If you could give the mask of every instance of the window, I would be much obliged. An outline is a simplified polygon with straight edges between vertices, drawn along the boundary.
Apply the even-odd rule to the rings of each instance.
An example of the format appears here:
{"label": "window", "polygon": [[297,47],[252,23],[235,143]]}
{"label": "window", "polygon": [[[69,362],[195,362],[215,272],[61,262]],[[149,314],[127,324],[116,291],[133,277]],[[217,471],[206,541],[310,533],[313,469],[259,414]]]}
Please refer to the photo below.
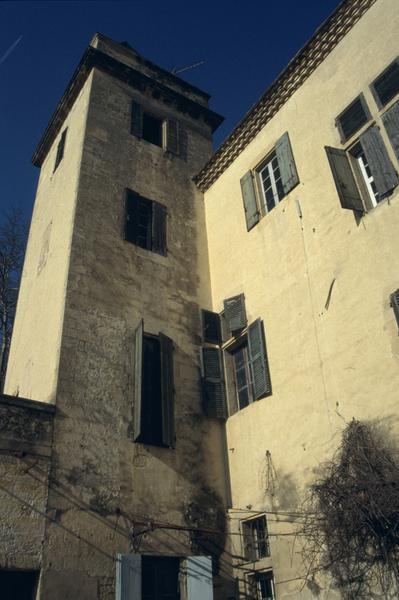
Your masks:
{"label": "window", "polygon": [[143,106],[136,101],[132,101],[131,110],[131,133],[137,137],[146,141],[152,144],[163,148],[167,151],[185,160],[187,159],[187,135],[180,123],[172,119],[165,118],[143,108]]}
{"label": "window", "polygon": [[336,124],[340,132],[341,138],[341,142],[345,142],[347,140],[364,125],[367,123],[370,118],[370,114],[366,103],[362,94],[361,94],[337,117]]}
{"label": "window", "polygon": [[37,585],[39,577],[39,571],[24,571],[0,570],[0,587],[2,600],[32,600],[36,597]]}
{"label": "window", "polygon": [[396,320],[399,329],[399,289],[398,289],[393,293],[391,294],[390,299],[391,306],[393,309]]}
{"label": "window", "polygon": [[370,87],[378,106],[380,108],[386,105],[395,95],[399,93],[399,58],[397,58],[374,80]]}
{"label": "window", "polygon": [[158,446],[173,447],[175,439],[174,428],[174,394],[173,371],[173,342],[161,332],[157,336],[144,333],[144,325],[142,320],[135,333],[135,370],[134,393],[134,441]]}
{"label": "window", "polygon": [[67,131],[67,128],[62,132],[60,140],[57,147],[56,159],[55,162],[53,171],[54,173],[62,160],[64,155],[65,144]]}
{"label": "window", "polygon": [[275,592],[274,587],[273,574],[271,570],[266,572],[259,572],[249,577],[249,582],[250,600],[275,600]]}
{"label": "window", "polygon": [[277,142],[273,150],[258,167],[249,171],[242,177],[240,181],[247,227],[248,231],[258,223],[261,215],[264,215],[272,210],[299,182],[298,176],[288,133],[286,132]]}
{"label": "window", "polygon": [[167,212],[165,206],[155,201],[150,200],[141,196],[135,192],[128,189],[126,193],[125,212],[125,240],[146,249],[150,250],[159,254],[166,255],[167,250],[166,245],[166,220]]}
{"label": "window", "polygon": [[251,520],[242,521],[243,549],[245,558],[249,561],[256,561],[262,558],[270,556],[270,551],[267,527],[266,519],[265,515]]}

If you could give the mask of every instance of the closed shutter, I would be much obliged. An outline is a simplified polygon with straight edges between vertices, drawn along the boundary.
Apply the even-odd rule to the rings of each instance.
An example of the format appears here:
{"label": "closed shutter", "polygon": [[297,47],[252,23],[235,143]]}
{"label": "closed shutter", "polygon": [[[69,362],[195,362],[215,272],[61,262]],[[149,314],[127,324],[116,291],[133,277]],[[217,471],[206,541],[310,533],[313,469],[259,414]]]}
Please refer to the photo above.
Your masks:
{"label": "closed shutter", "polygon": [[245,297],[243,293],[239,295],[235,296],[224,300],[224,312],[227,323],[230,330],[233,334],[233,332],[243,328],[247,325],[247,321],[245,305]]}
{"label": "closed shutter", "polygon": [[139,202],[139,196],[130,190],[126,190],[125,205],[125,217],[124,238],[125,240],[137,244],[137,218]]}
{"label": "closed shutter", "polygon": [[166,233],[167,211],[165,206],[157,202],[152,202],[152,251],[156,252],[165,256],[167,251],[166,242]]}
{"label": "closed shutter", "polygon": [[253,175],[250,170],[240,181],[242,193],[247,229],[249,231],[258,223],[259,219],[259,212],[256,199],[255,186],[254,187]]}
{"label": "closed shutter", "polygon": [[182,160],[187,161],[188,153],[188,137],[186,129],[184,129],[179,123],[179,155]]}
{"label": "closed shutter", "polygon": [[174,413],[174,387],[173,364],[173,343],[171,339],[159,332],[160,347],[161,349],[161,382],[162,404],[162,441],[165,446],[173,447],[175,442]]}
{"label": "closed shutter", "polygon": [[209,343],[218,344],[218,345],[222,343],[221,334],[221,325],[220,314],[206,310],[202,310],[202,323],[203,341]]}
{"label": "closed shutter", "polygon": [[360,212],[364,212],[364,208],[348,158],[344,150],[330,147],[325,147],[327,155],[341,204],[343,208]]}
{"label": "closed shutter", "polygon": [[380,197],[385,195],[398,185],[399,181],[398,176],[392,164],[377,126],[373,126],[361,135],[359,139],[371,171],[377,189]]}
{"label": "closed shutter", "polygon": [[275,148],[278,163],[280,171],[282,184],[284,189],[284,193],[287,194],[299,183],[299,178],[297,172],[292,150],[288,133],[286,131],[277,142]]}
{"label": "closed shutter", "polygon": [[391,295],[390,299],[391,301],[391,305],[393,309],[397,323],[397,324],[399,328],[399,289],[392,294]]}
{"label": "closed shutter", "polygon": [[142,388],[143,366],[143,341],[144,325],[143,320],[141,320],[135,332],[135,351],[134,355],[135,357],[134,380],[134,409],[133,413],[134,417],[133,428],[134,440],[136,441],[139,439],[142,432]]}
{"label": "closed shutter", "polygon": [[202,348],[202,372],[203,376],[202,385],[204,408],[207,415],[214,418],[227,419],[226,395],[224,378],[223,359],[222,351],[216,348]]}
{"label": "closed shutter", "polygon": [[141,138],[143,130],[143,113],[142,106],[138,103],[132,100],[131,111],[131,133],[136,136]]}
{"label": "closed shutter", "polygon": [[141,600],[142,596],[141,573],[141,555],[127,555],[117,554],[116,573],[116,600]]}
{"label": "closed shutter", "polygon": [[187,599],[188,600],[213,600],[212,560],[211,557],[203,556],[195,556],[186,558]]}
{"label": "closed shutter", "polygon": [[179,122],[169,119],[166,122],[166,150],[176,155],[180,154],[179,153]]}
{"label": "closed shutter", "polygon": [[258,319],[248,327],[248,346],[250,366],[252,378],[253,394],[255,400],[272,393],[271,383],[265,343],[263,325],[262,321]]}
{"label": "closed shutter", "polygon": [[399,100],[387,111],[382,115],[382,119],[389,138],[392,146],[397,158],[399,159]]}

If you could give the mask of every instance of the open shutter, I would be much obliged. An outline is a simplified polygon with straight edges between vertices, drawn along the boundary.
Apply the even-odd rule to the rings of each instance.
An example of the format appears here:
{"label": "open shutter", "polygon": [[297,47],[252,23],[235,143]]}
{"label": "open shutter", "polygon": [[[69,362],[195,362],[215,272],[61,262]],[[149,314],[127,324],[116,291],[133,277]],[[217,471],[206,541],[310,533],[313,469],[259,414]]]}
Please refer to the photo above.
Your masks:
{"label": "open shutter", "polygon": [[212,564],[212,560],[211,557],[203,556],[195,556],[186,558],[187,597],[187,600],[213,600]]}
{"label": "open shutter", "polygon": [[360,136],[359,140],[365,155],[377,189],[381,197],[389,192],[398,185],[399,181],[398,176],[395,170],[387,152],[379,130],[377,126],[373,126],[368,129]]}
{"label": "open shutter", "polygon": [[299,183],[299,180],[293,155],[288,132],[285,132],[277,142],[275,147],[276,155],[280,171],[282,184],[284,189],[284,193],[287,194]]}
{"label": "open shutter", "polygon": [[166,256],[166,231],[167,211],[165,206],[157,202],[152,202],[152,249],[153,251]]}
{"label": "open shutter", "polygon": [[143,113],[142,106],[138,103],[136,101],[132,101],[131,110],[131,133],[136,136],[141,138],[143,129]]}
{"label": "open shutter", "polygon": [[161,350],[161,383],[162,405],[162,441],[165,446],[173,447],[175,442],[174,417],[174,388],[173,365],[173,344],[172,340],[163,334],[159,333],[160,346]]}
{"label": "open shutter", "polygon": [[399,100],[387,111],[382,115],[382,119],[389,138],[394,151],[397,158],[399,159]]}
{"label": "open shutter", "polygon": [[227,418],[226,395],[224,378],[223,361],[222,351],[216,348],[202,348],[202,366],[203,378],[202,385],[204,406],[206,414],[211,417],[222,419]]}
{"label": "open shutter", "polygon": [[143,365],[143,339],[144,325],[143,320],[141,320],[135,332],[135,358],[134,381],[134,421],[133,426],[134,440],[137,441],[141,435],[142,423],[142,387]]}
{"label": "open shutter", "polygon": [[206,310],[202,310],[202,323],[203,341],[206,342],[220,345],[222,342],[221,329],[221,325],[220,314]]}
{"label": "open shutter", "polygon": [[138,195],[130,190],[126,190],[125,203],[125,216],[124,239],[136,244],[137,242],[137,219],[139,199]]}
{"label": "open shutter", "polygon": [[180,154],[179,153],[179,122],[169,119],[166,122],[166,150],[176,155]]}
{"label": "open shutter", "polygon": [[394,312],[398,327],[399,327],[399,289],[398,289],[393,293],[391,294],[390,298],[392,307]]}
{"label": "open shutter", "polygon": [[248,171],[244,177],[242,177],[240,181],[244,206],[247,229],[248,231],[258,223],[259,219],[259,212],[257,204],[256,197],[253,175],[251,171]]}
{"label": "open shutter", "polygon": [[263,326],[262,320],[258,319],[248,327],[248,346],[250,366],[251,371],[254,400],[256,400],[266,395],[271,395],[271,383],[266,351]]}
{"label": "open shutter", "polygon": [[360,212],[364,212],[364,206],[347,156],[345,150],[329,147],[325,147],[327,155],[341,204],[343,208]]}
{"label": "open shutter", "polygon": [[247,325],[247,321],[245,305],[245,297],[243,293],[239,295],[235,296],[224,300],[224,312],[227,323],[230,330],[232,332],[236,331],[243,328]]}
{"label": "open shutter", "polygon": [[141,555],[127,555],[117,554],[116,573],[116,600],[141,600],[142,585],[141,584]]}

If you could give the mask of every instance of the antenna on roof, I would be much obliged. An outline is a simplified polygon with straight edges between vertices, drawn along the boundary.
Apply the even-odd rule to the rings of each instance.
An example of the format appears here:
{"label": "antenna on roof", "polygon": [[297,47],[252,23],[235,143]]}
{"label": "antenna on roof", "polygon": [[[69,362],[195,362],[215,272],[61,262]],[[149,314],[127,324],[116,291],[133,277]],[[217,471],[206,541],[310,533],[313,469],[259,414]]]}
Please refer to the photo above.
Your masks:
{"label": "antenna on roof", "polygon": [[171,73],[175,75],[182,72],[195,68],[207,62],[206,60],[202,60],[193,64],[179,69],[176,67],[174,67],[171,71]]}

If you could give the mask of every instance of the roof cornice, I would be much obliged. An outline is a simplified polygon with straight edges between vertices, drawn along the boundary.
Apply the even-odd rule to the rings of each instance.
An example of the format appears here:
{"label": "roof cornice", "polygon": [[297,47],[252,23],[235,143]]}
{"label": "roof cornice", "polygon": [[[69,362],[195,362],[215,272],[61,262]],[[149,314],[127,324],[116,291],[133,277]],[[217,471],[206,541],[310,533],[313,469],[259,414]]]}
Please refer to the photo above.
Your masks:
{"label": "roof cornice", "polygon": [[363,15],[377,0],[344,0],[324,23],[319,27],[311,38],[294,57],[252,108],[247,113],[200,172],[194,179],[200,190],[204,192],[212,185],[254,138],[257,134],[280,109],[332,51]]}

